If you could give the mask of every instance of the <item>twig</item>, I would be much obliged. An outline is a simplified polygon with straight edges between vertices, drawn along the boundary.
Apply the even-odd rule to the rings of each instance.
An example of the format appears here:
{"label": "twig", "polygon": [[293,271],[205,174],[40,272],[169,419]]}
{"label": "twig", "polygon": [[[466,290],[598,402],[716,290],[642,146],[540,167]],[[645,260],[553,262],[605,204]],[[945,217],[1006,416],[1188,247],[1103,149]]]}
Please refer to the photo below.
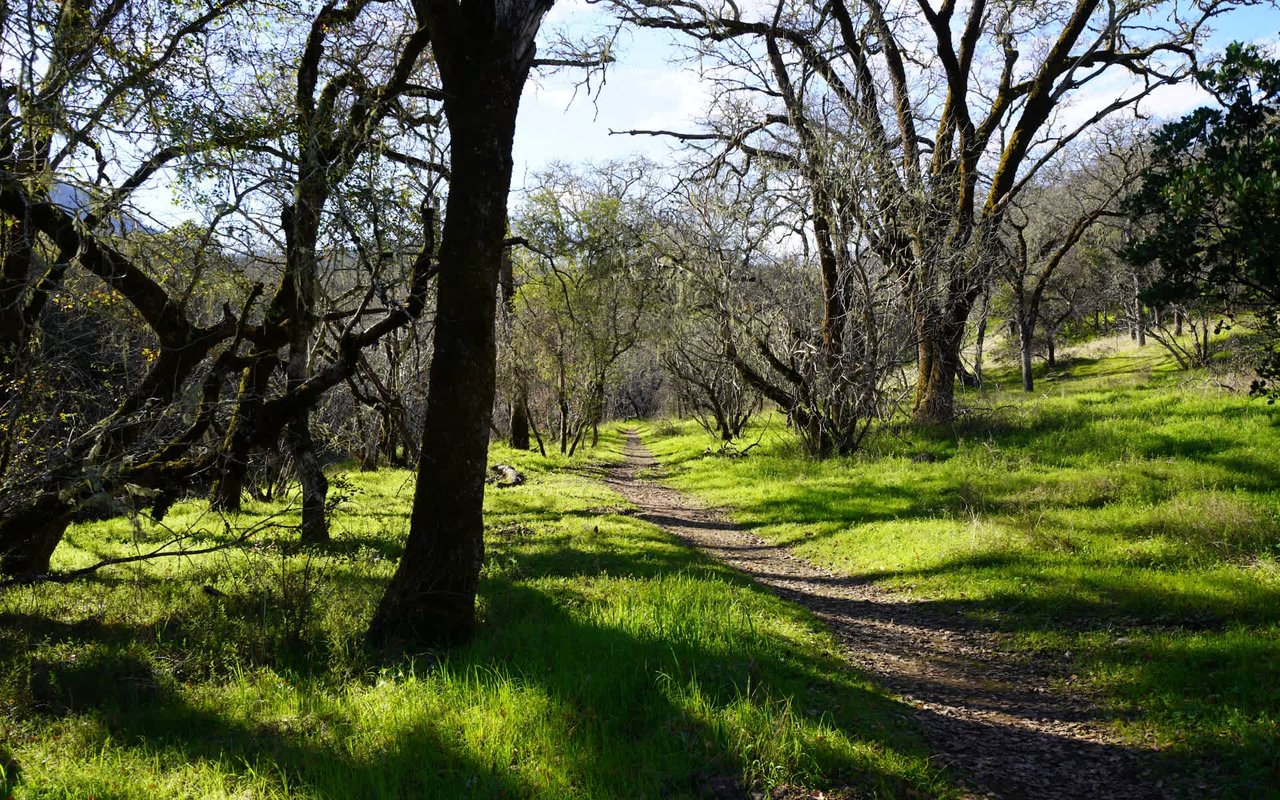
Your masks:
{"label": "twig", "polygon": [[[104,559],[90,566],[66,572],[57,572],[16,577],[0,581],[0,590],[20,585],[30,585],[40,583],[67,583],[92,574],[106,567],[161,558],[202,555],[227,549],[244,543],[255,534],[265,529],[272,520],[284,514],[289,509],[284,509],[267,517],[244,531],[234,539],[219,544],[193,550],[185,549],[173,551],[166,549],[180,542],[200,534],[209,534],[206,528],[194,533],[186,533],[177,535],[150,552],[127,556]],[[231,524],[226,523],[229,530]]]}

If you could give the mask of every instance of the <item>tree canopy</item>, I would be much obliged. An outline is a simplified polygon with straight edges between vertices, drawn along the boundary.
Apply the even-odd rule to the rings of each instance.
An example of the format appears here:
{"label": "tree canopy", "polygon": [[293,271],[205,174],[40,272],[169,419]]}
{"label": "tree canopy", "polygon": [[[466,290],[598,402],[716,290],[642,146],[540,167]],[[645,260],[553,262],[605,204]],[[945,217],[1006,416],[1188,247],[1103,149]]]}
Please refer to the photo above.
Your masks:
{"label": "tree canopy", "polygon": [[[1127,203],[1141,234],[1126,251],[1135,264],[1155,267],[1158,276],[1144,295],[1153,303],[1204,297],[1229,303],[1231,307],[1254,309],[1267,320],[1274,336],[1280,308],[1280,61],[1265,54],[1260,48],[1237,43],[1230,46],[1220,63],[1200,74],[1199,81],[1218,100],[1219,107],[1202,107],[1163,127],[1153,136],[1149,166],[1144,170],[1140,187]],[[1264,363],[1255,391],[1275,392],[1280,374],[1280,356],[1274,355]]]}

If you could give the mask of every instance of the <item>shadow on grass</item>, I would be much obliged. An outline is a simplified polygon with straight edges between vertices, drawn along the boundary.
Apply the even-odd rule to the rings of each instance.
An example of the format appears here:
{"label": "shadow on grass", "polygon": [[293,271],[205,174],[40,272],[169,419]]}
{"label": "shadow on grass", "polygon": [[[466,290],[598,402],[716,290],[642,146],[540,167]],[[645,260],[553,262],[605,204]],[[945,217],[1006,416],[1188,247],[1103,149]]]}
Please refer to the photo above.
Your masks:
{"label": "shadow on grass", "polygon": [[[494,556],[516,558],[516,572],[484,579],[486,621],[475,643],[428,662],[392,654],[382,680],[353,683],[328,671],[327,642],[304,639],[259,649],[247,611],[259,598],[209,597],[179,579],[153,580],[150,586],[181,605],[160,621],[133,624],[96,618],[67,622],[38,611],[0,615],[0,666],[29,724],[68,718],[92,738],[74,758],[119,758],[122,766],[153,763],[161,771],[208,762],[225,779],[316,797],[636,797],[743,796],[739,775],[764,785],[779,774],[893,796],[945,792],[945,783],[925,766],[910,717],[915,711],[870,689],[834,655],[819,656],[744,625],[723,629],[696,616],[703,592],[734,608],[734,593],[761,592],[746,580],[684,549],[652,540],[628,546],[638,522],[627,516],[583,514],[608,521],[615,536],[538,536],[536,542],[492,542]],[[226,638],[239,654],[235,672],[191,679],[172,670],[172,662]],[[332,601],[348,579],[367,583],[368,575],[340,575],[319,594],[321,604]],[[591,595],[590,580],[606,576],[639,584]],[[616,610],[609,595],[615,591],[640,591],[633,609]],[[284,692],[291,719],[272,711],[271,692]],[[143,592],[146,582],[136,579],[113,590]],[[354,709],[371,703],[382,709],[371,717]],[[854,743],[853,750],[828,733],[834,728]],[[63,589],[95,593],[90,582]],[[16,781],[16,761],[3,780]],[[265,633],[280,632],[273,620]]]}
{"label": "shadow on grass", "polygon": [[[1151,581],[1102,561],[1075,557],[1070,568],[1056,570],[1028,553],[979,553],[922,569],[875,572],[813,579],[831,586],[852,588],[884,579],[917,583],[967,573],[971,585],[986,587],[981,598],[912,600],[911,622],[943,632],[966,627],[1055,641],[1042,655],[1039,667],[1063,682],[1084,671],[1103,676],[1111,702],[1100,718],[1132,725],[1152,725],[1175,733],[1165,764],[1168,796],[1200,797],[1207,785],[1216,787],[1214,797],[1266,797],[1280,772],[1280,685],[1273,678],[1280,673],[1280,587],[1260,581],[1253,594],[1240,595],[1238,575],[1201,575],[1198,588]],[[851,621],[854,639],[874,650],[909,651],[910,642],[876,643],[885,633],[867,621],[891,621],[904,613],[899,603],[848,599],[828,603],[831,614]],[[1022,698],[983,698],[971,688],[924,680],[911,693],[944,704],[953,703],[1014,716],[1044,717],[1044,710]]]}
{"label": "shadow on grass", "polygon": [[1197,575],[1197,585],[1169,585],[1145,579],[1139,570],[1125,569],[1105,560],[1071,556],[1058,565],[1046,564],[1042,557],[1020,552],[990,551],[952,558],[933,566],[913,569],[865,571],[851,576],[836,575],[811,579],[813,583],[852,588],[886,580],[913,585],[935,578],[955,578],[962,574],[985,589],[981,596],[961,599],[911,599],[913,608],[922,609],[942,627],[953,627],[958,622],[1010,633],[1107,630],[1133,626],[1192,631],[1222,630],[1234,625],[1280,625],[1280,586],[1260,580],[1247,595],[1230,597],[1240,586],[1240,576],[1225,573]]}
{"label": "shadow on grass", "polygon": [[460,745],[460,740],[426,724],[396,731],[377,753],[364,757],[353,754],[340,737],[317,742],[314,736],[269,722],[253,722],[195,707],[176,695],[139,710],[111,704],[98,710],[107,734],[128,749],[164,753],[164,758],[189,763],[210,762],[224,765],[230,775],[248,770],[269,785],[314,798],[470,797],[517,797],[525,796],[518,771],[478,761]]}
{"label": "shadow on grass", "polygon": [[[877,749],[901,747],[904,737],[891,735],[910,709],[854,683],[829,677],[845,672],[834,658],[822,663],[787,661],[765,643],[746,640],[715,645],[682,639],[680,629],[643,637],[607,624],[592,624],[569,612],[564,599],[524,585],[501,582],[487,586],[490,619],[476,644],[450,653],[432,669],[483,682],[487,678],[546,698],[537,724],[550,727],[563,741],[527,742],[514,735],[509,746],[486,751],[461,745],[468,737],[454,725],[439,725],[424,697],[433,691],[431,674],[402,680],[390,693],[388,712],[402,718],[406,704],[417,721],[380,736],[376,750],[355,753],[346,743],[369,733],[340,718],[301,720],[292,725],[194,706],[152,672],[147,658],[126,627],[77,625],[41,631],[67,641],[92,642],[100,637],[117,645],[98,644],[74,662],[42,663],[32,691],[39,714],[93,714],[115,747],[161,754],[180,763],[216,762],[233,774],[246,767],[277,785],[317,797],[524,797],[556,790],[522,774],[522,749],[553,748],[571,787],[591,797],[699,796],[717,775],[739,776],[760,768],[735,740],[743,734],[700,714],[699,702],[714,710],[781,704],[798,691],[826,702],[823,709],[840,729]],[[910,787],[904,776],[879,772],[870,759],[850,764],[846,753],[825,751],[818,735],[806,755],[829,779],[897,793]],[[468,702],[484,702],[485,688],[473,684],[462,691],[476,693]],[[320,691],[296,674],[298,694]],[[316,737],[316,725],[336,726],[335,736]],[[488,713],[520,715],[519,709],[494,707]],[[37,621],[7,618],[3,624],[31,626]],[[788,731],[755,731],[785,737]],[[882,735],[865,724],[875,719]]]}

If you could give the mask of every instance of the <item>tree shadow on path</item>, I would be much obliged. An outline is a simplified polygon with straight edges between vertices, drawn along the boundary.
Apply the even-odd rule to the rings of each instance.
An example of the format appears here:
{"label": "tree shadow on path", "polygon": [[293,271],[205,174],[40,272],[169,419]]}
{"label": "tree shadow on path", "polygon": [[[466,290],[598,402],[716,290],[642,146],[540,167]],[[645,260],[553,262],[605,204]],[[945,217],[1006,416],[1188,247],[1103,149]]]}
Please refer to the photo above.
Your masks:
{"label": "tree shadow on path", "polygon": [[1054,685],[1062,667],[1015,657],[1002,647],[998,636],[963,619],[964,603],[933,604],[909,602],[879,590],[867,580],[834,575],[740,529],[714,511],[697,508],[676,491],[635,479],[636,472],[655,463],[634,434],[629,442],[629,463],[612,471],[610,485],[641,509],[638,517],[658,525],[820,616],[844,643],[849,659],[916,705],[939,762],[961,773],[974,790],[1003,798],[1155,798],[1198,795],[1189,788],[1169,785],[1159,776],[1168,771],[1157,753],[1117,743],[1104,727],[1109,718],[1085,698],[1066,695]]}

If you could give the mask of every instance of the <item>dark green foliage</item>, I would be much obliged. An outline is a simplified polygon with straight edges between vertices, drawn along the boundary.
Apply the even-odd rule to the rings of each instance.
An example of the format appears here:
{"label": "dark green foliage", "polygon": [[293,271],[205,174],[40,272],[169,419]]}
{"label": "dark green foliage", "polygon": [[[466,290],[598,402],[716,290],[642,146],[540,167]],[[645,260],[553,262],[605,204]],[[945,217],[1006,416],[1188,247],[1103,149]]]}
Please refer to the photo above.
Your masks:
{"label": "dark green foliage", "polygon": [[[1225,308],[1244,306],[1258,310],[1273,342],[1280,339],[1276,318],[1280,301],[1280,60],[1267,57],[1259,47],[1231,44],[1220,64],[1199,74],[1202,85],[1217,97],[1220,108],[1203,107],[1164,127],[1154,136],[1151,163],[1144,173],[1142,187],[1128,202],[1134,220],[1149,227],[1128,250],[1127,256],[1138,265],[1159,265],[1159,277],[1144,295],[1153,305],[1199,297],[1215,301]],[[1280,370],[1280,354],[1271,347],[1253,390],[1267,393],[1274,402]]]}

